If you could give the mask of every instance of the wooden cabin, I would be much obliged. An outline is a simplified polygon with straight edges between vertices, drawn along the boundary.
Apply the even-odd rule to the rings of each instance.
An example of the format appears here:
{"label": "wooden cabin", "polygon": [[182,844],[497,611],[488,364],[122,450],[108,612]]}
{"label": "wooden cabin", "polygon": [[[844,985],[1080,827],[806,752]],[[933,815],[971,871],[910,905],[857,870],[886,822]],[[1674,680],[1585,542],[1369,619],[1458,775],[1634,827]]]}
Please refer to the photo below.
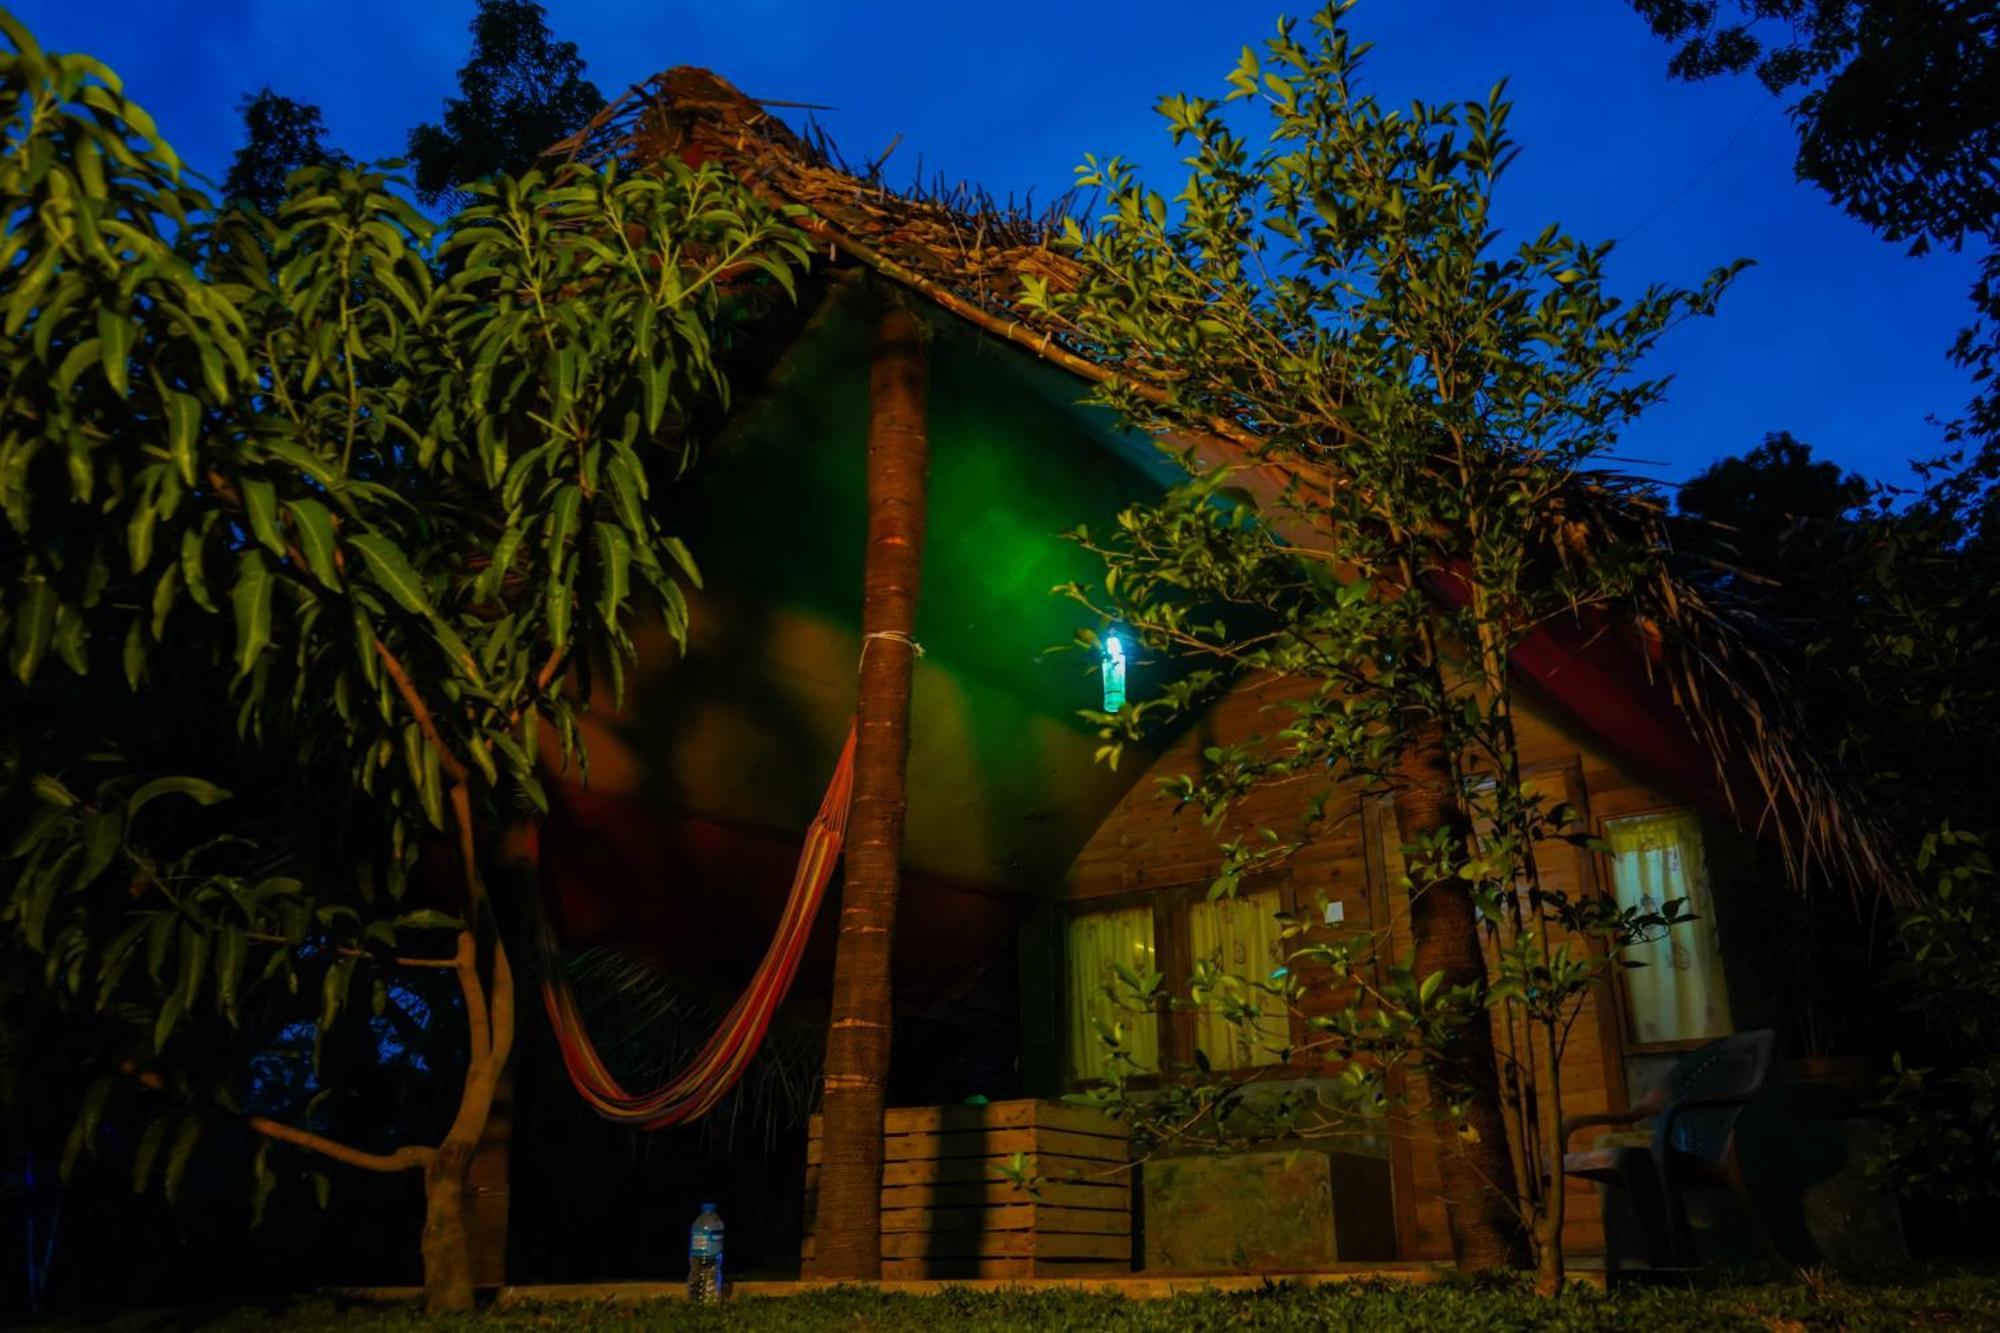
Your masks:
{"label": "wooden cabin", "polygon": [[[645,85],[576,141],[577,149],[721,160],[778,201],[797,204],[829,258],[760,383],[744,383],[729,427],[669,502],[706,575],[686,652],[646,642],[623,709],[588,719],[589,778],[559,784],[540,852],[564,939],[654,959],[692,993],[726,997],[754,967],[782,904],[796,847],[850,723],[861,639],[864,460],[872,328],[887,303],[920,311],[927,336],[929,491],[909,744],[904,873],[893,948],[899,1036],[890,1102],[913,1106],[1058,1097],[1104,1070],[1089,1020],[1112,956],[1150,958],[1172,979],[1204,955],[1242,969],[1281,963],[1275,912],[1310,916],[1322,931],[1385,931],[1406,942],[1394,826],[1380,793],[1349,791],[1338,831],[1232,901],[1206,901],[1223,835],[1158,796],[1159,778],[1198,767],[1203,749],[1264,728],[1282,687],[1246,678],[1181,731],[1127,753],[1116,770],[1095,762],[1096,661],[1062,649],[1089,618],[1051,588],[1092,574],[1092,560],[1062,535],[1171,485],[1175,469],[1154,443],[1084,405],[1088,360],[1010,310],[1021,277],[1049,259],[1030,225],[897,196],[841,171],[712,74],[678,69]],[[1564,1071],[1570,1112],[1617,1108],[1643,1091],[1682,1050],[1751,1023],[1761,1003],[1720,890],[1755,878],[1756,846],[1733,822],[1718,774],[1731,763],[1652,675],[1639,639],[1546,632],[1521,653],[1531,780],[1576,807],[1613,850],[1546,852],[1556,887],[1610,892],[1625,902],[1686,896],[1702,918],[1637,971],[1604,984],[1575,1028]],[[1332,1234],[1308,1239],[1336,1261],[1449,1258],[1434,1146],[1422,1135],[1378,1133],[1307,1150],[1325,1156]],[[1262,1082],[1325,1077],[1309,1060],[1287,1069],[1193,1014],[1164,1012],[1140,1027],[1139,1046],[1163,1059],[1245,1066]],[[786,1011],[800,1024],[824,1023],[832,934],[829,909]],[[1572,1192],[1567,1238],[1574,1254],[1601,1247],[1597,1198],[1581,1185]],[[1244,826],[1283,819],[1281,790],[1248,799],[1234,816]],[[1133,663],[1130,692],[1158,688],[1160,663]],[[1149,1166],[1135,1190],[1143,1216]]]}

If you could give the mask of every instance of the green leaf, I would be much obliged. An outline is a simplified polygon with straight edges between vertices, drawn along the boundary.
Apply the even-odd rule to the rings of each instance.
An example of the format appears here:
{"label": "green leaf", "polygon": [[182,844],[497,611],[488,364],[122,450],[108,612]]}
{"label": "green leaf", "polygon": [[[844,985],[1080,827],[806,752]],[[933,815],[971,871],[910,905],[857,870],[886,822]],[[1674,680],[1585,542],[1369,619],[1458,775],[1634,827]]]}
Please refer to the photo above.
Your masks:
{"label": "green leaf", "polygon": [[155,586],[151,604],[150,636],[157,642],[162,638],[166,620],[172,609],[179,587],[181,569],[179,564],[170,564],[162,573]]}
{"label": "green leaf", "polygon": [[402,609],[421,614],[430,613],[430,603],[420,578],[400,549],[385,537],[373,532],[365,532],[351,536],[347,544],[361,554],[371,577]]}
{"label": "green leaf", "polygon": [[264,442],[262,448],[274,457],[297,469],[322,487],[332,490],[340,484],[341,476],[339,470],[325,460],[305,449],[287,441],[277,440]]}
{"label": "green leaf", "polygon": [[182,1012],[192,1012],[196,1006],[206,974],[209,946],[207,935],[193,924],[183,924],[180,931],[179,969],[177,979],[177,988]]}
{"label": "green leaf", "polygon": [[24,684],[30,683],[47,650],[54,629],[58,604],[57,595],[44,579],[31,576],[23,581],[22,595],[14,619],[12,662],[14,674]]}
{"label": "green leaf", "polygon": [[110,865],[122,842],[125,822],[114,812],[93,811],[85,815],[82,822],[82,844],[84,848],[84,860],[75,880],[75,887],[80,890],[88,886]]}
{"label": "green leaf", "polygon": [[545,616],[547,632],[550,640],[558,649],[568,649],[570,624],[574,603],[574,587],[566,578],[558,577],[551,579],[547,585],[545,601]]}
{"label": "green leaf", "polygon": [[59,779],[47,774],[36,774],[31,780],[31,789],[40,801],[58,809],[68,809],[79,805],[78,799]]}
{"label": "green leaf", "polygon": [[162,1180],[164,1192],[169,1201],[176,1200],[189,1163],[203,1127],[201,1117],[189,1115],[184,1117],[176,1128],[173,1143],[168,1156]]}
{"label": "green leaf", "polygon": [[192,395],[177,390],[169,394],[167,403],[168,415],[169,451],[184,484],[191,487],[196,482],[196,444],[202,409],[199,400]]}
{"label": "green leaf", "polygon": [[272,576],[263,551],[253,549],[243,551],[239,557],[237,578],[232,596],[236,635],[236,655],[239,679],[250,672],[260,654],[271,642]]}
{"label": "green leaf", "polygon": [[143,1193],[151,1179],[153,1167],[170,1124],[170,1117],[163,1116],[153,1120],[143,1133],[135,1149],[132,1178],[133,1193]]}
{"label": "green leaf", "polygon": [[232,1026],[237,1025],[237,999],[247,959],[247,935],[241,927],[229,926],[221,929],[217,935],[215,959],[217,1004],[223,1015]]}
{"label": "green leaf", "polygon": [[614,508],[621,523],[634,535],[642,537],[646,530],[644,519],[644,483],[635,464],[620,452],[614,452],[605,467],[610,484]]}
{"label": "green leaf", "polygon": [[131,572],[137,574],[151,562],[154,532],[159,514],[159,509],[148,494],[141,497],[140,503],[135,507],[127,526],[127,541]]}
{"label": "green leaf", "polygon": [[496,596],[526,535],[526,528],[519,526],[510,526],[503,534],[493,550],[490,563],[475,582],[475,590],[480,597],[489,598]]}
{"label": "green leaf", "polygon": [[153,1040],[155,1053],[163,1051],[182,1013],[184,1002],[181,991],[177,988],[167,994],[162,1003],[154,1025]]}
{"label": "green leaf", "polygon": [[277,522],[277,504],[275,487],[264,479],[247,478],[241,483],[246,513],[252,533],[269,551],[282,558],[286,553],[286,546]]}
{"label": "green leaf", "polygon": [[122,652],[122,662],[128,687],[135,692],[140,689],[144,681],[149,648],[142,621],[135,617],[128,625]]}
{"label": "green leaf", "polygon": [[682,540],[677,537],[663,537],[660,544],[693,587],[699,589],[703,587],[703,581],[698,568],[690,552]]}
{"label": "green leaf", "polygon": [[600,616],[607,625],[613,625],[629,594],[629,569],[631,557],[631,544],[623,528],[613,523],[599,522],[594,524],[602,572],[598,608]]}
{"label": "green leaf", "polygon": [[183,531],[181,540],[180,567],[190,595],[197,605],[211,613],[219,613],[219,608],[209,593],[203,563],[203,538],[200,530],[190,527]]}
{"label": "green leaf", "polygon": [[81,340],[71,348],[60,363],[53,381],[53,387],[59,397],[66,398],[70,396],[76,381],[87,366],[100,361],[101,340],[95,337]]}
{"label": "green leaf", "polygon": [[126,802],[125,813],[128,822],[135,820],[140,812],[154,800],[167,795],[186,796],[204,807],[213,805],[231,797],[229,791],[205,780],[188,776],[173,776],[151,780],[136,790]]}
{"label": "green leaf", "polygon": [[449,929],[454,931],[463,929],[463,923],[460,918],[449,913],[434,909],[419,909],[397,916],[391,923],[396,929],[431,930]]}
{"label": "green leaf", "polygon": [[550,515],[545,530],[545,555],[552,571],[561,571],[566,564],[570,540],[575,532],[582,498],[580,488],[573,484],[567,484],[558,491],[551,505]]}
{"label": "green leaf", "polygon": [[314,577],[328,589],[338,592],[342,587],[335,558],[336,539],[331,512],[320,502],[310,499],[287,501],[285,507],[293,519],[301,550]]}

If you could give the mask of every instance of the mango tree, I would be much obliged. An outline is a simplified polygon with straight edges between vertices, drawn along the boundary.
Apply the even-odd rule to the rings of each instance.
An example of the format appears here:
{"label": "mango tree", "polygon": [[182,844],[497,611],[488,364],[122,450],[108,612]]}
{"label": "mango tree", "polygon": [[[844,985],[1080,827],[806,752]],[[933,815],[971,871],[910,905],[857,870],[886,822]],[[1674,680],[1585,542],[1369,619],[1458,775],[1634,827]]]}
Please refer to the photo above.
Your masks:
{"label": "mango tree", "polygon": [[[513,810],[542,803],[537,757],[545,732],[572,761],[591,665],[618,685],[636,616],[656,615],[681,636],[694,563],[661,523],[659,487],[692,448],[699,408],[728,391],[718,352],[728,309],[786,296],[805,251],[787,220],[714,171],[666,163],[643,177],[575,167],[478,186],[473,205],[440,227],[409,207],[386,175],[362,167],[297,173],[274,217],[214,206],[111,72],[86,57],[48,53],[0,13],[0,323],[0,624],[8,669],[6,954],[10,971],[36,964],[49,995],[88,1028],[101,1075],[85,1098],[70,1151],[93,1152],[109,1107],[131,1100],[149,1120],[135,1174],[177,1183],[205,1122],[234,1117],[260,1138],[258,1200],[274,1182],[269,1149],[426,1179],[423,1258],[430,1305],[465,1309],[472,1299],[462,1191],[513,1038],[517,983],[487,883],[493,833]],[[357,986],[379,1013],[412,988],[463,1025],[465,1070],[448,1123],[431,1142],[345,1142],[330,1135],[322,1096],[290,1118],[271,1113],[250,1058],[304,1008],[316,1056],[356,1008]]]}

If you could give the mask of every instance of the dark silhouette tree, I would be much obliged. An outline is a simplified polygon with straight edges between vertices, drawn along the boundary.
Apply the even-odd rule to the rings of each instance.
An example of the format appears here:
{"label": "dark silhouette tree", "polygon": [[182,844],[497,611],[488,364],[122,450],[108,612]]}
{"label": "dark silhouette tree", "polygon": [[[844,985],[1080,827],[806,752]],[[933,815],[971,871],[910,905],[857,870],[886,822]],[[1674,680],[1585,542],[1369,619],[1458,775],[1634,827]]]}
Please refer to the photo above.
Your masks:
{"label": "dark silhouette tree", "polygon": [[1750,72],[1777,95],[1800,94],[1790,109],[1800,137],[1797,175],[1822,187],[1842,208],[1892,241],[1907,241],[1916,254],[1934,245],[1981,247],[1980,273],[1971,290],[1974,320],[1957,334],[1949,356],[1979,387],[1963,415],[1946,426],[1946,441],[1954,451],[1926,491],[1935,508],[1959,522],[2000,505],[2000,318],[2000,107],[2000,10],[1988,0],[1630,0],[1657,33],[1678,45],[1668,67],[1676,77],[1691,79]]}
{"label": "dark silhouette tree", "polygon": [[429,205],[455,196],[469,183],[502,173],[518,173],[533,165],[550,145],[570,133],[605,104],[601,92],[584,76],[585,64],[574,43],[554,40],[543,5],[532,0],[482,0],[470,27],[473,39],[472,57],[458,72],[460,96],[446,100],[442,124],[423,123],[408,133],[407,147],[418,195]]}
{"label": "dark silhouette tree", "polygon": [[1861,939],[1860,955],[1830,954],[1853,978],[1869,978],[1865,1010],[1897,1015],[1877,1040],[1896,1055],[1895,1074],[1879,1085],[1883,1159],[1900,1191],[1949,1206],[2000,1199],[2000,1127],[1992,1116],[1993,1090],[2000,1085],[2000,885],[1989,849],[1999,841],[2000,759],[1990,740],[2000,728],[2000,505],[1995,502],[1992,444],[1971,464],[1921,467],[1919,488],[1870,487],[1781,432],[1744,456],[1723,459],[1682,488],[1680,512],[1729,527],[1689,525],[1675,545],[1759,576],[1733,579],[1769,643],[1793,659],[1793,703],[1829,753],[1838,755],[1855,804],[1906,847],[1917,895],[1894,916],[1892,945],[1885,949],[1854,916],[1800,902],[1785,930],[1793,954],[1808,940]]}
{"label": "dark silhouette tree", "polygon": [[1843,472],[1836,463],[1812,457],[1811,446],[1782,431],[1767,434],[1762,443],[1745,455],[1723,458],[1682,486],[1676,506],[1680,512],[1728,530],[1692,538],[1704,546],[1723,551],[1758,571],[1776,571],[1780,561],[1780,547],[1788,534],[1807,524],[1831,525],[1869,501],[1871,486],[1857,474]]}
{"label": "dark silhouette tree", "polygon": [[1918,251],[1935,242],[1956,246],[1968,235],[1991,235],[2000,207],[2000,178],[1991,165],[2000,158],[2000,11],[1985,0],[1631,0],[1659,35],[1678,44],[1668,67],[1676,77],[1691,79],[1750,72],[1775,95],[1800,94],[1791,109],[1800,138],[1797,175],[1823,188],[1842,208],[1892,240],[1910,240]]}
{"label": "dark silhouette tree", "polygon": [[238,106],[245,128],[245,141],[235,154],[224,180],[224,195],[230,202],[240,202],[267,216],[274,215],[284,197],[286,181],[294,172],[309,166],[346,166],[350,160],[347,155],[324,144],[325,128],[320,107],[279,95],[267,86],[242,98]]}

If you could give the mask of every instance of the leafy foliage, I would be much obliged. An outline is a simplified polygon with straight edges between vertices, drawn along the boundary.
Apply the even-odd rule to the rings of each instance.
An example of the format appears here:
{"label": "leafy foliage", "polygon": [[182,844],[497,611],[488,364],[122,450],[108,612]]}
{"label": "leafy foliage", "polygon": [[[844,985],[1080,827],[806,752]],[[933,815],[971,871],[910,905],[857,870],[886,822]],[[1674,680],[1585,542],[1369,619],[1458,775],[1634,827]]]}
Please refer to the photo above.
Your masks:
{"label": "leafy foliage", "polygon": [[1934,877],[1926,896],[1897,922],[1902,952],[1892,971],[1937,1042],[1936,1059],[1922,1064],[1898,1054],[1881,1103],[1887,1139],[1881,1164],[1901,1191],[1963,1203],[2000,1196],[2000,1040],[2000,966],[1993,961],[2000,946],[2000,888],[1989,853],[1979,837],[1946,827],[1924,841],[1918,865]]}
{"label": "leafy foliage", "polygon": [[222,187],[224,199],[243,202],[266,216],[274,215],[284,198],[286,181],[293,172],[307,166],[351,166],[346,155],[323,144],[325,129],[320,108],[284,97],[267,87],[242,99],[238,109],[244,123],[246,139],[233,158]]}
{"label": "leafy foliage", "polygon": [[[1685,544],[1709,549],[1744,567],[1741,590],[1803,668],[1794,674],[1800,702],[1869,808],[1879,813],[1917,867],[1915,900],[1898,913],[1885,983],[1918,1019],[1881,1044],[1901,1052],[1885,1091],[1896,1183],[1908,1190],[1962,1200],[2000,1192],[2000,1158],[1987,1131],[1997,1072],[1991,1058],[2000,1022],[1993,1000],[2000,976],[1990,944],[1996,927],[1990,855],[2000,775],[1988,738],[2000,724],[2000,570],[1996,570],[1991,481],[1982,464],[1936,470],[1917,494],[1862,487],[1784,436],[1784,444],[1720,463],[1682,491],[1680,507],[1695,517],[1727,520],[1738,532],[1691,531]],[[1842,929],[1854,936],[1861,924],[1849,918]]]}
{"label": "leafy foliage", "polygon": [[2000,184],[1991,168],[2000,148],[2000,27],[1989,5],[1951,0],[1921,0],[1888,5],[1826,0],[1631,0],[1662,37],[1681,43],[1669,67],[1678,77],[1701,78],[1752,70],[1773,93],[1802,92],[1792,112],[1801,137],[1797,174],[1821,186],[1846,211],[1891,240],[1909,240],[1914,254],[1937,242],[1957,249],[1969,240],[1986,248],[1971,294],[1974,318],[1955,338],[1949,356],[1977,385],[1973,402],[1945,433],[1955,453],[1931,471],[1956,471],[1945,505],[1959,519],[1978,506],[1992,507],[2000,474],[2000,395],[1994,388],[2000,355]]}
{"label": "leafy foliage", "polygon": [[1989,167],[2000,153],[2000,32],[1989,5],[1963,0],[1918,0],[1885,6],[1859,0],[1631,0],[1661,37],[1679,44],[1668,66],[1675,76],[1690,80],[1751,71],[1773,94],[1800,93],[1792,111],[1800,136],[1797,174],[1824,189],[1842,208],[1891,239],[1956,245],[1967,235],[1989,234],[2000,211],[2000,186]]}
{"label": "leafy foliage", "polygon": [[408,151],[418,192],[426,203],[453,200],[473,182],[504,174],[519,174],[536,165],[548,147],[577,129],[605,105],[601,93],[584,75],[584,64],[574,43],[556,41],[548,26],[546,8],[534,0],[481,0],[470,28],[474,41],[471,59],[458,73],[460,96],[446,100],[442,124],[425,123],[409,132]]}
{"label": "leafy foliage", "polygon": [[[1169,784],[1169,796],[1220,826],[1245,793],[1282,783],[1297,792],[1295,824],[1250,830],[1226,842],[1216,894],[1287,862],[1347,817],[1335,794],[1349,782],[1405,794],[1438,782],[1436,819],[1401,828],[1412,896],[1469,895],[1490,934],[1484,975],[1417,975],[1403,959],[1391,985],[1363,991],[1344,1014],[1312,1021],[1325,1051],[1364,1076],[1394,1052],[1418,1050],[1453,1122],[1481,1097],[1499,1097],[1512,1126],[1520,1209],[1559,1263],[1559,1059],[1570,1019],[1620,941],[1666,924],[1567,898],[1541,880],[1536,845],[1584,838],[1572,814],[1523,787],[1509,660],[1521,642],[1549,623],[1619,612],[1657,567],[1646,521],[1588,468],[1665,388],[1635,368],[1673,322],[1710,311],[1735,269],[1720,269],[1694,292],[1654,286],[1629,301],[1610,292],[1604,275],[1609,246],[1586,244],[1552,227],[1509,249],[1490,224],[1493,195],[1514,153],[1501,88],[1482,101],[1385,107],[1361,88],[1362,55],[1336,3],[1315,16],[1310,40],[1285,21],[1260,55],[1246,50],[1223,102],[1171,95],[1158,108],[1191,171],[1174,199],[1148,189],[1123,160],[1088,161],[1079,179],[1106,199],[1101,219],[1069,223],[1064,245],[1084,266],[1073,291],[1030,282],[1026,299],[1121,372],[1099,397],[1149,431],[1231,439],[1252,461],[1211,467],[1192,446],[1178,455],[1191,478],[1160,503],[1126,510],[1113,534],[1076,534],[1106,565],[1102,585],[1068,591],[1156,654],[1181,656],[1191,669],[1157,696],[1100,716],[1109,759],[1147,724],[1187,715],[1239,674],[1274,682],[1269,731],[1207,752],[1200,772]],[[1293,968],[1343,996],[1366,974],[1353,953],[1301,939]],[[1470,1040],[1492,1009],[1514,1032],[1497,1090]],[[1230,117],[1239,101],[1263,110],[1271,134],[1259,141]],[[1263,1003],[1295,1002],[1302,978],[1264,991]]]}
{"label": "leafy foliage", "polygon": [[1740,559],[1756,569],[1771,569],[1787,533],[1800,525],[1828,525],[1870,502],[1872,489],[1858,475],[1844,474],[1835,463],[1812,459],[1810,447],[1784,431],[1771,434],[1746,456],[1723,458],[1681,486],[1676,501],[1676,508],[1722,530],[1714,532],[1698,530],[1682,538],[1700,543],[1718,554]]}
{"label": "leafy foliage", "polygon": [[[283,1140],[246,1076],[286,1025],[306,1022],[317,1054],[361,986],[378,1021],[457,1006],[478,1060],[505,1058],[509,972],[484,894],[485,833],[518,801],[537,805],[541,729],[578,762],[575,720],[597,662],[617,689],[642,614],[683,635],[693,559],[663,524],[659,486],[687,462],[696,408],[728,394],[717,346],[733,311],[786,296],[805,248],[790,223],[715,171],[667,163],[644,177],[581,169],[476,184],[473,206],[439,228],[398,197],[393,180],[367,167],[317,166],[295,174],[273,216],[213,207],[112,73],[87,57],[48,53],[0,13],[0,322],[0,639],[7,651],[5,801],[11,828],[0,949],[100,1036],[74,1149],[88,1152],[113,1089],[136,1088],[156,1110],[252,1115],[252,1128]],[[448,835],[461,849],[462,892],[414,874],[425,847]],[[482,1107],[454,1119],[454,1135],[477,1137]],[[194,1140],[177,1127],[166,1179]],[[463,995],[430,994],[427,977],[455,978]],[[304,983],[318,998],[304,1016],[287,1003]],[[421,1163],[392,1153],[376,1169]]]}

